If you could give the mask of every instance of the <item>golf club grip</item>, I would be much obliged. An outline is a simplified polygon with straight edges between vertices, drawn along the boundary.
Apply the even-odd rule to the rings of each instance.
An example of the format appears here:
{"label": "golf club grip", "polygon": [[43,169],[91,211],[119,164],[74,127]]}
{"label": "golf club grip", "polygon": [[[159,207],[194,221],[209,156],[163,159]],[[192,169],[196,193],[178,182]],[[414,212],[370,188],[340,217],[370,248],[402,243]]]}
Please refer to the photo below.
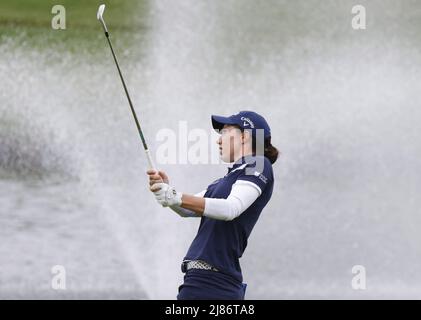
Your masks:
{"label": "golf club grip", "polygon": [[145,149],[145,154],[146,154],[149,166],[149,169],[154,170],[156,171],[149,149]]}

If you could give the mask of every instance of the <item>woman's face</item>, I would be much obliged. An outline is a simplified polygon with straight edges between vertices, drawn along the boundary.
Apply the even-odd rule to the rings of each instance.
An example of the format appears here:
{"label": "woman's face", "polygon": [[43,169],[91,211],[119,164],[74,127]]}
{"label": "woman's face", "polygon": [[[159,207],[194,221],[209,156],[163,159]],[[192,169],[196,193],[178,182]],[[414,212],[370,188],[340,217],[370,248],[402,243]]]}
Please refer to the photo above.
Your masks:
{"label": "woman's face", "polygon": [[217,141],[218,146],[219,144],[220,154],[221,160],[225,162],[232,162],[236,160],[241,157],[242,151],[243,139],[243,135],[241,131],[238,127],[230,125],[225,125],[221,130],[219,139]]}

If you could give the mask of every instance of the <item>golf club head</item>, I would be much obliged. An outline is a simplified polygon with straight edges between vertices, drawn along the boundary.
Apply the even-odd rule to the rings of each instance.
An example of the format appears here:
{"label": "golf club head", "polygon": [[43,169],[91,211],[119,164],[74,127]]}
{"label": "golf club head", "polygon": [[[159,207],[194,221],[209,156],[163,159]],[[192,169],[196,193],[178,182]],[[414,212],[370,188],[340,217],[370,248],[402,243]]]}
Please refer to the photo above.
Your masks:
{"label": "golf club head", "polygon": [[101,4],[98,9],[97,14],[97,19],[101,21],[104,19],[102,18],[105,8],[105,4]]}
{"label": "golf club head", "polygon": [[101,4],[98,9],[97,15],[97,19],[101,22],[102,25],[106,36],[108,37],[108,31],[103,18],[103,14],[105,9],[105,4]]}

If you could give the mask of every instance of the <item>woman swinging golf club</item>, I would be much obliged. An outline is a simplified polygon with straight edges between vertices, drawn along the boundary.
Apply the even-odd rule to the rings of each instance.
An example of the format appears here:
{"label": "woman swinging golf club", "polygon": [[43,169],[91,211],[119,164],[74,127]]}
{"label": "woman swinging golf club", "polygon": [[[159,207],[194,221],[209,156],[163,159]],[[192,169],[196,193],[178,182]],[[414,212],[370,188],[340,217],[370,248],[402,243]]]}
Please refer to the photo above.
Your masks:
{"label": "woman swinging golf club", "polygon": [[221,159],[225,162],[232,163],[226,175],[210,184],[206,190],[194,195],[190,195],[176,191],[169,183],[168,177],[163,171],[148,170],[150,189],[162,206],[169,207],[182,217],[201,217],[199,229],[182,263],[182,271],[185,272],[184,283],[179,287],[178,300],[208,299],[244,300],[246,285],[243,281],[239,260],[247,245],[247,240],[263,209],[271,198],[274,181],[272,166],[278,156],[278,150],[271,145],[271,134],[269,125],[263,117],[252,111],[243,111],[229,117],[211,116],[213,128],[221,134],[217,142],[219,146]]}
{"label": "woman swinging golf club", "polygon": [[97,18],[101,23],[122,83],[149,165],[150,188],[159,203],[164,207],[168,206],[182,217],[202,217],[198,232],[190,247],[182,264],[182,269],[185,273],[184,282],[179,288],[178,299],[244,299],[246,286],[243,282],[239,260],[247,245],[248,238],[262,210],[271,198],[274,180],[272,166],[278,156],[278,150],[271,145],[271,135],[269,126],[263,117],[254,112],[244,111],[230,117],[212,116],[212,125],[221,135],[217,142],[219,146],[221,158],[224,162],[234,163],[229,169],[226,175],[210,184],[207,189],[196,195],[190,195],[179,192],[169,185],[169,179],[164,172],[154,170],[154,165],[121,71],[110,40],[110,36],[103,17],[105,5],[103,4],[98,7]]}

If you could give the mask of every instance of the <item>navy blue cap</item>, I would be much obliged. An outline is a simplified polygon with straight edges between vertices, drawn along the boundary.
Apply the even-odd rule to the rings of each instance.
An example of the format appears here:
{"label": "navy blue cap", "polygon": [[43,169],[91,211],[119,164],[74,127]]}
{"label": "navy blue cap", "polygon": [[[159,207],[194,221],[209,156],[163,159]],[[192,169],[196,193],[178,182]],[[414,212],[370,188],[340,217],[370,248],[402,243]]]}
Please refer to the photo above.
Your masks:
{"label": "navy blue cap", "polygon": [[251,111],[242,111],[237,114],[227,117],[215,115],[211,116],[213,128],[218,131],[222,129],[224,125],[237,125],[243,129],[252,129],[254,134],[255,129],[264,129],[264,139],[271,137],[271,133],[270,128],[266,120],[260,115],[255,112]]}

